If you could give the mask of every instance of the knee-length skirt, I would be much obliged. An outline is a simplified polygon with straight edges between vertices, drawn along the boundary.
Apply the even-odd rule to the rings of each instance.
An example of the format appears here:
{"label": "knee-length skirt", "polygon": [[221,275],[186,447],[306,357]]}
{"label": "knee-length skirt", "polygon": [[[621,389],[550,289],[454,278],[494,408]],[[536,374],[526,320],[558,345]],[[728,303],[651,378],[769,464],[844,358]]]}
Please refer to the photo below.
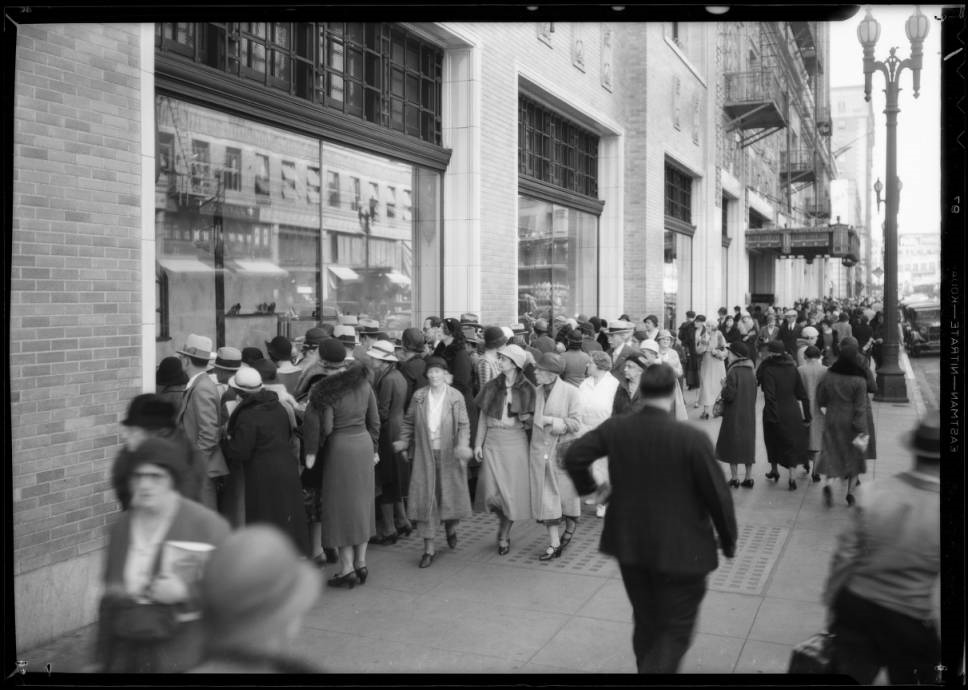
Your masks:
{"label": "knee-length skirt", "polygon": [[371,437],[365,429],[359,431],[337,430],[327,440],[323,451],[322,466],[321,505],[322,545],[329,547],[348,546],[366,543],[375,533],[375,506],[374,451]]}

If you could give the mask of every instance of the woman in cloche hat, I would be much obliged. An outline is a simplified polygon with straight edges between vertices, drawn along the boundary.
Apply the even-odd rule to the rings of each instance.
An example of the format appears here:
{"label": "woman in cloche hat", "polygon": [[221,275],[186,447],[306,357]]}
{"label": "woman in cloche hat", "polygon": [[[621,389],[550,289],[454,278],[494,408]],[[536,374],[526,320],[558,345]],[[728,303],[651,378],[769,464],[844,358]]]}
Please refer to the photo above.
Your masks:
{"label": "woman in cloche hat", "polygon": [[229,385],[238,393],[240,400],[228,420],[223,448],[224,453],[233,468],[241,468],[244,473],[244,519],[246,524],[261,522],[273,524],[287,532],[295,545],[307,558],[311,555],[300,481],[298,460],[294,455],[289,442],[291,430],[290,416],[275,392],[265,390],[259,373],[255,368],[241,368],[230,380]]}
{"label": "woman in cloche hat", "polygon": [[517,345],[505,345],[497,351],[502,373],[487,383],[474,401],[479,410],[478,434],[475,443],[475,457],[482,462],[475,499],[475,509],[496,513],[499,520],[497,540],[499,556],[507,554],[510,548],[510,532],[514,521],[532,518],[529,468],[529,440],[527,431],[532,423],[535,401],[535,388],[522,373],[526,363],[526,352]]}

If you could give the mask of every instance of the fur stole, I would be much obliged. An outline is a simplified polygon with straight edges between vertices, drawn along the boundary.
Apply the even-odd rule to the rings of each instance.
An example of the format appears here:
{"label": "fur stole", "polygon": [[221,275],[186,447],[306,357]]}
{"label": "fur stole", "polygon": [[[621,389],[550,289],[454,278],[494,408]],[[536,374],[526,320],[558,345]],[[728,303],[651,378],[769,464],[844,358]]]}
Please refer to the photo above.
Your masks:
{"label": "fur stole", "polygon": [[351,365],[344,371],[327,376],[318,381],[313,387],[310,393],[310,403],[319,410],[325,406],[332,406],[347,393],[354,390],[367,380],[367,371],[365,367]]}

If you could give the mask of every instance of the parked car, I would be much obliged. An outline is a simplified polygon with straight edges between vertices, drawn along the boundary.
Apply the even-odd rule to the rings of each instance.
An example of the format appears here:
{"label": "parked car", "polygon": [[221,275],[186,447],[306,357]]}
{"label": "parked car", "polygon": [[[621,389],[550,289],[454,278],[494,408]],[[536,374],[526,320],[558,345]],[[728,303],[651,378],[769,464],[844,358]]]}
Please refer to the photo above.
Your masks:
{"label": "parked car", "polygon": [[931,351],[940,351],[941,343],[941,306],[938,300],[929,300],[909,303],[905,303],[902,307],[904,317],[903,326],[904,340],[907,351],[911,356],[918,357],[922,352]]}

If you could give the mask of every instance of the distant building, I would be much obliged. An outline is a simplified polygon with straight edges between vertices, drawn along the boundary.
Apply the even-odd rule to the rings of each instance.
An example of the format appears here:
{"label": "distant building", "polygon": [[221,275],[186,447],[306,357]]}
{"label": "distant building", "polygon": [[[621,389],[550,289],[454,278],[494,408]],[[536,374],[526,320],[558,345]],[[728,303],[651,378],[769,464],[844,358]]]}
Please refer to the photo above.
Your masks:
{"label": "distant building", "polygon": [[850,217],[841,219],[856,228],[861,244],[861,259],[854,269],[852,286],[855,291],[869,289],[872,284],[871,271],[878,267],[883,267],[883,259],[879,252],[872,251],[874,246],[872,234],[877,233],[879,241],[882,237],[880,227],[873,227],[871,206],[875,174],[873,170],[873,150],[875,139],[874,117],[872,104],[864,100],[863,85],[831,88],[833,132],[831,147],[836,160],[839,177],[848,181],[848,200]]}
{"label": "distant building", "polygon": [[732,296],[742,286],[752,301],[791,305],[797,298],[829,295],[828,287],[841,269],[841,264],[857,261],[857,237],[845,230],[841,235],[830,230],[830,182],[836,175],[830,147],[831,127],[828,78],[829,30],[822,22],[721,23],[717,50],[721,64],[718,88],[721,109],[718,160],[721,170],[721,203],[723,211],[723,265],[740,273],[725,283],[723,293]]}

